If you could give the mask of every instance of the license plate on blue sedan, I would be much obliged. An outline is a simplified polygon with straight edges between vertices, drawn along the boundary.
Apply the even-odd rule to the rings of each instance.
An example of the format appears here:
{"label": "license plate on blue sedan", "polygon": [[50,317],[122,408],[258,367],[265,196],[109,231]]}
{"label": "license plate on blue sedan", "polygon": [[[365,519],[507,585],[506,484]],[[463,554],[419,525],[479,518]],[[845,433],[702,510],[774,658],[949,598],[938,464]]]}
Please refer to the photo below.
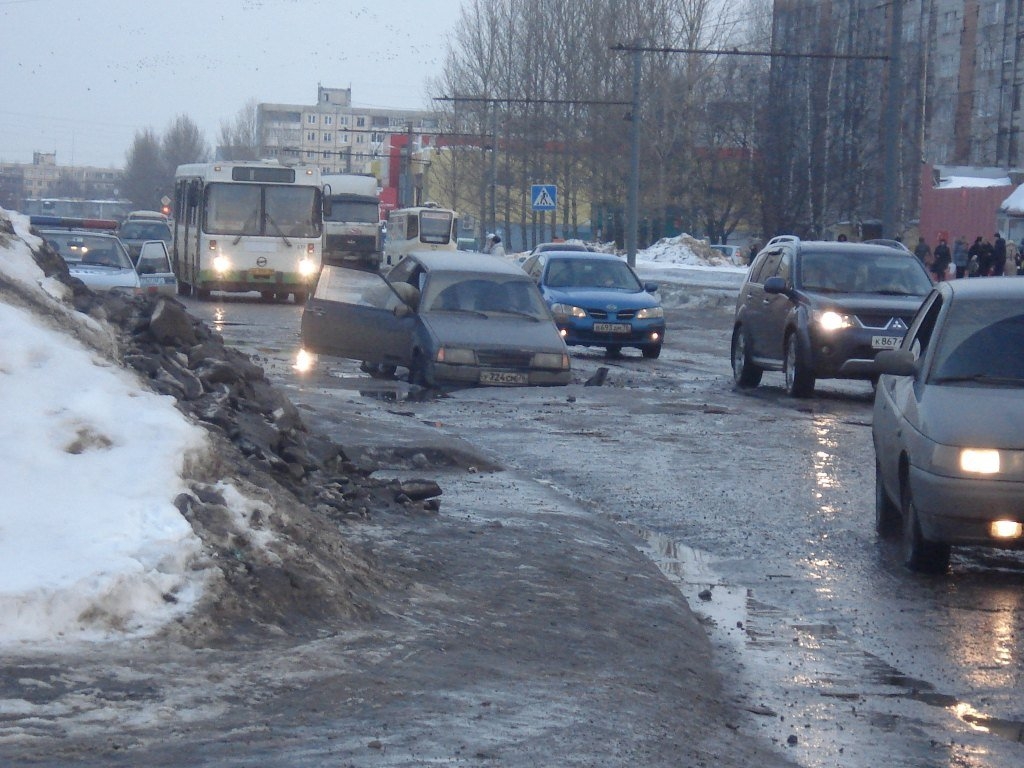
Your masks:
{"label": "license plate on blue sedan", "polygon": [[878,350],[886,350],[897,349],[900,345],[903,339],[898,336],[882,336],[872,336],[871,343],[872,348]]}
{"label": "license plate on blue sedan", "polygon": [[593,328],[594,332],[599,333],[629,333],[631,330],[631,326],[627,323],[594,323]]}
{"label": "license plate on blue sedan", "polygon": [[500,371],[481,371],[479,380],[481,384],[502,385],[522,385],[528,383],[528,375],[522,372]]}

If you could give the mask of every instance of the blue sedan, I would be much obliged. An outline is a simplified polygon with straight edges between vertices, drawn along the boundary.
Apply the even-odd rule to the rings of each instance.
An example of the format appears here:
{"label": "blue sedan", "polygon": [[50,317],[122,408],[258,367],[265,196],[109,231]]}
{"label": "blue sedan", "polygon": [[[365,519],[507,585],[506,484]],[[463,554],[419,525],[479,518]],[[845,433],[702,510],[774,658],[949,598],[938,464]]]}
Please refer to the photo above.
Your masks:
{"label": "blue sedan", "polygon": [[609,356],[617,356],[623,347],[639,348],[645,358],[656,358],[660,355],[665,333],[664,310],[655,295],[657,284],[643,284],[626,262],[615,255],[572,251],[547,251],[533,255],[522,267],[538,284],[566,344],[572,346],[604,347]]}

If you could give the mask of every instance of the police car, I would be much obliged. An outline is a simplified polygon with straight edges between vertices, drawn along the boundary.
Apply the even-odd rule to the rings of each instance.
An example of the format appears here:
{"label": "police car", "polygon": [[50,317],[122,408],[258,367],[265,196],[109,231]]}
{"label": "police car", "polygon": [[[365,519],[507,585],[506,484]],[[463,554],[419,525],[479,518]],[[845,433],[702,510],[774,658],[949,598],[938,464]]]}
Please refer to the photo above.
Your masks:
{"label": "police car", "polygon": [[136,294],[141,292],[140,278],[123,244],[115,234],[118,223],[112,220],[71,218],[50,216],[30,216],[30,222],[37,232],[64,260],[72,276],[80,279],[88,287],[96,292],[118,291]]}

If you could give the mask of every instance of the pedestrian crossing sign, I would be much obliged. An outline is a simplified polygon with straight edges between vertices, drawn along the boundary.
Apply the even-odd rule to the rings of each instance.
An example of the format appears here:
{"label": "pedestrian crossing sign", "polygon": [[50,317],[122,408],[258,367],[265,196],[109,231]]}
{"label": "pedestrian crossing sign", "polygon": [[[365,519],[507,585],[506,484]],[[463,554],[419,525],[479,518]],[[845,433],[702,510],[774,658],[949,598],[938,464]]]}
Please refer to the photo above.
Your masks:
{"label": "pedestrian crossing sign", "polygon": [[555,184],[536,184],[532,186],[532,209],[540,211],[556,210],[557,188]]}

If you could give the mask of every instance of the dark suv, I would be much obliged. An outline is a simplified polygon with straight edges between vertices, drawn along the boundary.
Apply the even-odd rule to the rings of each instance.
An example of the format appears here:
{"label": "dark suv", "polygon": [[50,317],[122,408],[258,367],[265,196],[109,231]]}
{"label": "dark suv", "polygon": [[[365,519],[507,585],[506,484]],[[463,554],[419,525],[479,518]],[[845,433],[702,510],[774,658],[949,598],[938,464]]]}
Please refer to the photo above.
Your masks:
{"label": "dark suv", "polygon": [[804,241],[792,237],[774,239],[754,258],[737,300],[731,346],[731,360],[735,384],[745,388],[759,385],[764,370],[783,370],[787,391],[794,397],[811,397],[817,378],[875,379],[874,356],[878,350],[898,348],[911,319],[933,285],[925,268],[912,253],[880,245],[840,242]]}

